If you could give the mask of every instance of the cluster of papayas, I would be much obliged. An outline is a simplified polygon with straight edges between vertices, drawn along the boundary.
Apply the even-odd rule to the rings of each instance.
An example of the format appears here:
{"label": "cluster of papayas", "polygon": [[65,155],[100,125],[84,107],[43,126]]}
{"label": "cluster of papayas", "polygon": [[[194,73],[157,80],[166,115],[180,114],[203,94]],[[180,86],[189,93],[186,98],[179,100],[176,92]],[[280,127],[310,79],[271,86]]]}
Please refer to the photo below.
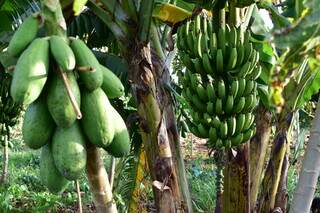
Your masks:
{"label": "cluster of papayas", "polygon": [[250,35],[249,31],[243,32],[240,28],[228,25],[224,28],[213,29],[213,24],[210,18],[198,15],[195,19],[188,21],[178,29],[177,42],[181,59],[186,67],[186,71],[180,79],[183,86],[183,90],[182,94],[187,101],[190,107],[190,112],[193,122],[190,127],[192,133],[201,138],[209,138],[208,142],[208,146],[214,148],[230,147],[236,146],[249,140],[255,133],[254,115],[253,111],[258,102],[257,84],[256,80],[259,76],[261,72],[261,68],[259,64],[259,53],[254,49],[250,39]]}
{"label": "cluster of papayas", "polygon": [[[119,78],[107,68],[100,64],[93,53],[81,39],[69,38],[63,35],[53,35],[46,37],[37,37],[38,31],[42,19],[38,13],[26,19],[15,33],[8,47],[8,53],[13,57],[18,57],[13,73],[10,94],[14,101],[28,106],[24,117],[22,130],[24,142],[31,148],[35,149],[42,148],[40,171],[42,182],[53,192],[61,192],[70,180],[77,180],[84,170],[87,161],[86,144],[89,143],[104,149],[117,158],[128,154],[130,147],[130,139],[124,120],[109,102],[109,98],[118,98],[124,94],[124,88]],[[80,110],[76,111],[77,105]]]}

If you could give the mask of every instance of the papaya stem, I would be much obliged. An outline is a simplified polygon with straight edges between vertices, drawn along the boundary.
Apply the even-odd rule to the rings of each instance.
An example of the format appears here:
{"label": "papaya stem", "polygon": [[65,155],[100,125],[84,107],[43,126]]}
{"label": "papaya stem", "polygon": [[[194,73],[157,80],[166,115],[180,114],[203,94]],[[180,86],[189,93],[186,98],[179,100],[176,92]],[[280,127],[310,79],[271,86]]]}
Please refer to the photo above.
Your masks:
{"label": "papaya stem", "polygon": [[80,110],[80,108],[77,102],[73,92],[71,88],[70,83],[65,72],[64,72],[59,68],[58,67],[59,73],[61,76],[64,84],[67,91],[68,96],[70,100],[74,110],[77,116],[77,119],[81,119],[82,118],[82,114]]}
{"label": "papaya stem", "polygon": [[79,180],[75,180],[76,189],[77,191],[78,205],[79,213],[82,213],[83,212],[82,207],[81,193],[80,189]]}

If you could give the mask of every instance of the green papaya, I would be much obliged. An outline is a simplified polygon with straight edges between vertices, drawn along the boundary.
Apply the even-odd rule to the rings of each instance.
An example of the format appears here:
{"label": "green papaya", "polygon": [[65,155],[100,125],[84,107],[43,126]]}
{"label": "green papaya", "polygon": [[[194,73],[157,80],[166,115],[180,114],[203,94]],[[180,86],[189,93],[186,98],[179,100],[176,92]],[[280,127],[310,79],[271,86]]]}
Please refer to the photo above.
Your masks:
{"label": "green papaya", "polygon": [[50,37],[50,49],[53,56],[58,65],[63,69],[61,70],[68,71],[73,70],[75,67],[75,58],[74,54],[72,50],[69,46],[64,38],[60,36],[55,36],[55,35]]}
{"label": "green papaya", "polygon": [[33,41],[30,45],[23,53],[18,60],[17,64],[13,73],[13,77],[11,86],[10,93],[15,102],[23,104],[29,104],[38,98],[46,82],[48,73],[49,53],[49,44],[47,38],[38,38]]}
{"label": "green papaya", "polygon": [[112,106],[109,101],[108,98],[101,88],[99,88],[91,92],[85,90],[81,91],[81,109],[83,116],[81,120],[81,124],[84,132],[87,137],[91,143],[99,147],[107,147],[112,141],[114,137],[114,120],[112,110]]}
{"label": "green papaya", "polygon": [[106,151],[115,157],[122,157],[128,154],[130,150],[130,137],[125,123],[120,114],[111,106],[112,111],[110,112],[112,115],[114,123],[114,137],[110,145],[104,148]]}
{"label": "green papaya", "polygon": [[111,71],[107,68],[102,65],[100,65],[100,68],[103,74],[103,82],[101,86],[102,89],[108,97],[110,99],[121,97],[123,94],[124,96],[124,87],[119,78]]}
{"label": "green papaya", "polygon": [[7,50],[11,56],[16,56],[20,54],[36,37],[38,31],[39,25],[39,21],[38,17],[31,15],[22,23],[11,39]]}
{"label": "green papaya", "polygon": [[25,113],[23,122],[22,131],[23,139],[27,146],[33,149],[37,149],[43,146],[50,141],[54,130],[55,126],[54,122],[49,113],[45,99],[41,96],[35,101],[29,105]]}
{"label": "green papaya", "polygon": [[69,182],[66,178],[63,177],[57,169],[55,165],[54,160],[52,155],[52,151],[49,145],[50,144],[46,144],[41,150],[40,163],[40,178],[42,183],[48,188],[50,192],[55,193],[60,193],[64,191],[67,186]]}
{"label": "green papaya", "polygon": [[89,90],[92,91],[98,88],[102,85],[103,81],[103,76],[102,72],[100,68],[100,65],[94,54],[92,52],[81,39],[72,39],[71,42],[70,46],[74,53],[76,60],[76,65],[79,67],[86,67],[94,70],[92,71],[79,71],[80,80],[84,83],[85,87]]}
{"label": "green papaya", "polygon": [[69,180],[75,180],[79,178],[84,170],[86,166],[87,155],[86,150],[85,139],[81,132],[80,126],[76,121],[71,127],[65,128],[58,127],[55,132],[53,136],[52,143],[52,152],[55,164],[62,176]]}
{"label": "green papaya", "polygon": [[[77,117],[69,97],[61,76],[59,73],[53,73],[50,80],[48,87],[47,101],[48,109],[56,124],[61,127],[68,127],[72,125],[75,121]],[[70,87],[72,91],[79,106],[81,105],[81,100],[80,91],[75,77],[73,72],[67,72],[66,74],[69,81]]]}

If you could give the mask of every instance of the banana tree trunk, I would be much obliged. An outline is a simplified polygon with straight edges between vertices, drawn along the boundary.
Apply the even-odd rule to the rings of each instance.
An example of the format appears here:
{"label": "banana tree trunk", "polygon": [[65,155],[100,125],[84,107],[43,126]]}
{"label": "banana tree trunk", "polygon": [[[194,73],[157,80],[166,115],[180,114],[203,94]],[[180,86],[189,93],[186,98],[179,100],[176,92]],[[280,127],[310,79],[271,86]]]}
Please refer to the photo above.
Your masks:
{"label": "banana tree trunk", "polygon": [[320,170],[320,149],[319,151],[320,143],[319,137],[320,135],[320,98],[318,101],[315,117],[312,124],[312,128],[310,132],[310,137],[309,142],[305,151],[303,163],[301,168],[298,182],[293,198],[292,204],[290,208],[290,213],[309,212],[317,185],[318,178]]}
{"label": "banana tree trunk", "polygon": [[98,213],[117,213],[116,205],[113,200],[112,192],[105,167],[101,157],[99,148],[92,145],[88,145],[87,150],[87,174],[88,180],[90,187],[94,200],[95,206]]}
{"label": "banana tree trunk", "polygon": [[284,160],[285,155],[287,150],[287,146],[288,140],[287,141],[288,130],[292,122],[293,112],[286,113],[288,112],[283,110],[279,118],[279,122],[277,124],[276,131],[276,135],[272,145],[270,157],[264,177],[261,186],[261,190],[260,195],[258,201],[258,212],[269,212],[273,210],[275,206],[276,195],[281,177],[282,168]]}
{"label": "banana tree trunk", "polygon": [[250,144],[250,168],[249,166],[250,172],[250,207],[251,211],[255,212],[257,198],[261,181],[261,177],[264,169],[266,159],[266,155],[270,137],[271,127],[272,126],[271,122],[272,116],[270,112],[262,105],[260,105],[257,110],[256,117],[256,135],[251,139]]}
{"label": "banana tree trunk", "polygon": [[250,181],[249,172],[249,143],[247,143],[236,149],[236,153],[230,150],[227,154],[227,162],[225,166],[224,173],[224,188],[222,198],[223,201],[222,210],[223,213],[246,213],[250,212],[250,194],[249,185]]}
{"label": "banana tree trunk", "polygon": [[136,99],[140,121],[140,130],[147,156],[148,165],[153,183],[153,189],[157,212],[192,212],[191,205],[191,201],[185,174],[184,164],[180,148],[179,135],[176,124],[170,92],[166,90],[166,84],[170,83],[170,75],[167,69],[157,56],[151,54],[150,46],[135,42],[126,57],[130,68],[129,73],[129,77],[133,93]]}
{"label": "banana tree trunk", "polygon": [[[287,147],[286,150],[287,150],[284,158],[282,168],[280,180],[279,179],[279,184],[276,196],[275,207],[277,207],[281,208],[282,212],[287,212],[286,210],[288,197],[287,190],[287,178],[289,166],[289,147]],[[289,143],[288,144],[289,146]]]}

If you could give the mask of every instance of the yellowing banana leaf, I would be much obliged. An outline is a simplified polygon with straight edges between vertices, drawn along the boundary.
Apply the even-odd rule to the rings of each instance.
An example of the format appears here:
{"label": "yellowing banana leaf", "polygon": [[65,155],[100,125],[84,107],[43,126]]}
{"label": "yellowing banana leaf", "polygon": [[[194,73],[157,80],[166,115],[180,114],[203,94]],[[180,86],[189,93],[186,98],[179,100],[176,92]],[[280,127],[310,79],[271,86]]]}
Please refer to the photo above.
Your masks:
{"label": "yellowing banana leaf", "polygon": [[156,4],[154,9],[153,12],[153,17],[158,19],[170,25],[173,25],[184,20],[192,15],[192,13],[186,10],[176,6],[172,4],[164,3],[159,3],[161,4]]}
{"label": "yellowing banana leaf", "polygon": [[80,14],[83,9],[83,8],[87,2],[89,0],[75,0],[73,4],[73,7],[74,15],[77,16]]}

